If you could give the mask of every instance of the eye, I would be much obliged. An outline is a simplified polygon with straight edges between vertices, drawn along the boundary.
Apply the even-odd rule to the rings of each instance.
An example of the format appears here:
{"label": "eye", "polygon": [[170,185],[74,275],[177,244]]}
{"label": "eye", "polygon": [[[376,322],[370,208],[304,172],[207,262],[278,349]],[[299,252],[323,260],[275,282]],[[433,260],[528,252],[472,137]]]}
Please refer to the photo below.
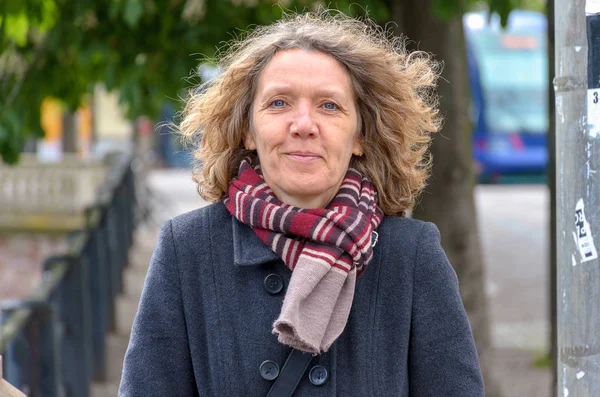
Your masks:
{"label": "eye", "polygon": [[271,107],[280,108],[285,106],[285,102],[284,101],[280,99],[275,99],[277,100],[273,100],[270,104]]}
{"label": "eye", "polygon": [[331,102],[327,102],[322,105],[324,109],[329,110],[335,110],[337,109],[337,105],[335,103]]}

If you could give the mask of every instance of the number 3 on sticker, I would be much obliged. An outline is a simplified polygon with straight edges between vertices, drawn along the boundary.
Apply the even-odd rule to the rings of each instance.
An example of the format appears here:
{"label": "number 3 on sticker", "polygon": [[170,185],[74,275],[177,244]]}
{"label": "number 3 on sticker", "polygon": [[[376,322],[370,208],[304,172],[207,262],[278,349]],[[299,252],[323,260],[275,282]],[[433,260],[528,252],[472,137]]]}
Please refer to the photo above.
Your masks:
{"label": "number 3 on sticker", "polygon": [[587,89],[587,115],[588,133],[590,137],[594,138],[600,135],[600,89]]}
{"label": "number 3 on sticker", "polygon": [[593,108],[596,107],[592,105],[597,105],[600,101],[600,89],[588,89],[587,92],[587,102],[588,106],[592,106]]}

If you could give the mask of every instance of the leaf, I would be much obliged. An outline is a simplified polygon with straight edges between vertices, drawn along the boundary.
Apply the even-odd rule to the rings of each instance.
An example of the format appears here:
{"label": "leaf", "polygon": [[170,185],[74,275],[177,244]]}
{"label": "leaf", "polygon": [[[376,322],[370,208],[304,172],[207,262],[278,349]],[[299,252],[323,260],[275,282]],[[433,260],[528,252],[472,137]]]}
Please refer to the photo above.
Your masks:
{"label": "leaf", "polygon": [[14,114],[10,109],[2,114],[6,117],[2,120],[0,120],[0,155],[2,158],[3,162],[10,164],[15,164],[18,160],[21,147],[22,147],[23,137],[18,133],[19,123]]}
{"label": "leaf", "polygon": [[12,165],[16,164],[19,160],[20,155],[20,151],[15,151],[10,144],[10,142],[6,142],[0,141],[0,156],[3,162],[7,164]]}
{"label": "leaf", "polygon": [[108,8],[108,15],[110,20],[113,21],[117,20],[120,13],[122,4],[122,0],[112,0],[109,5]]}
{"label": "leaf", "polygon": [[39,23],[39,28],[41,32],[46,32],[52,28],[58,19],[59,13],[57,6],[53,0],[43,0],[42,7],[40,7],[41,13],[41,19]]}
{"label": "leaf", "polygon": [[507,25],[508,17],[513,8],[513,4],[512,4],[511,0],[488,0],[490,10],[490,14],[496,12],[500,17],[501,26],[505,27]]}
{"label": "leaf", "polygon": [[7,15],[6,20],[6,37],[11,40],[19,46],[24,47],[27,43],[27,34],[29,27],[29,23],[26,15],[22,13],[15,15]]}
{"label": "leaf", "polygon": [[130,28],[134,29],[139,22],[143,14],[143,6],[140,0],[127,0],[125,6],[124,13],[124,17],[125,21]]}
{"label": "leaf", "polygon": [[116,66],[113,64],[109,64],[107,68],[106,69],[104,83],[108,91],[111,91],[115,88],[116,84]]}
{"label": "leaf", "polygon": [[466,10],[463,2],[460,2],[456,0],[433,0],[432,5],[432,12],[440,19],[445,21],[457,15],[463,14]]}

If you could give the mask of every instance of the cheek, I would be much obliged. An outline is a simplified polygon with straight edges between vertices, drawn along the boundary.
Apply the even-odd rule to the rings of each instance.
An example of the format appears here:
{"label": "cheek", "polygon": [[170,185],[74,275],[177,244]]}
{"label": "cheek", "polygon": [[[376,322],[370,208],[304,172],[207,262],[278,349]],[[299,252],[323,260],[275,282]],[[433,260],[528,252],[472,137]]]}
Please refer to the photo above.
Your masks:
{"label": "cheek", "polygon": [[262,149],[267,151],[271,151],[277,148],[282,143],[285,138],[285,134],[278,133],[281,131],[281,127],[279,127],[274,123],[264,123],[258,128],[254,129],[254,135],[257,145],[261,147]]}

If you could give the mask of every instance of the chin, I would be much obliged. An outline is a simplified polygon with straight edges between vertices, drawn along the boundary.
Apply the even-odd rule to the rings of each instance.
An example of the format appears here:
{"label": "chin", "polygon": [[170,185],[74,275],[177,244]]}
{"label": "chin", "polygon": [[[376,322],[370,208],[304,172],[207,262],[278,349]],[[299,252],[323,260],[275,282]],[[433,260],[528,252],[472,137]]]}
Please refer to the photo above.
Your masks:
{"label": "chin", "polygon": [[289,186],[288,193],[289,194],[296,197],[302,197],[307,198],[320,196],[324,194],[328,194],[331,188],[330,186],[321,185],[312,183],[305,183],[297,185]]}
{"label": "chin", "polygon": [[316,188],[313,184],[308,186],[302,187],[297,186],[291,187],[288,191],[292,196],[299,197],[312,197],[321,195],[326,190],[324,189],[320,189]]}

